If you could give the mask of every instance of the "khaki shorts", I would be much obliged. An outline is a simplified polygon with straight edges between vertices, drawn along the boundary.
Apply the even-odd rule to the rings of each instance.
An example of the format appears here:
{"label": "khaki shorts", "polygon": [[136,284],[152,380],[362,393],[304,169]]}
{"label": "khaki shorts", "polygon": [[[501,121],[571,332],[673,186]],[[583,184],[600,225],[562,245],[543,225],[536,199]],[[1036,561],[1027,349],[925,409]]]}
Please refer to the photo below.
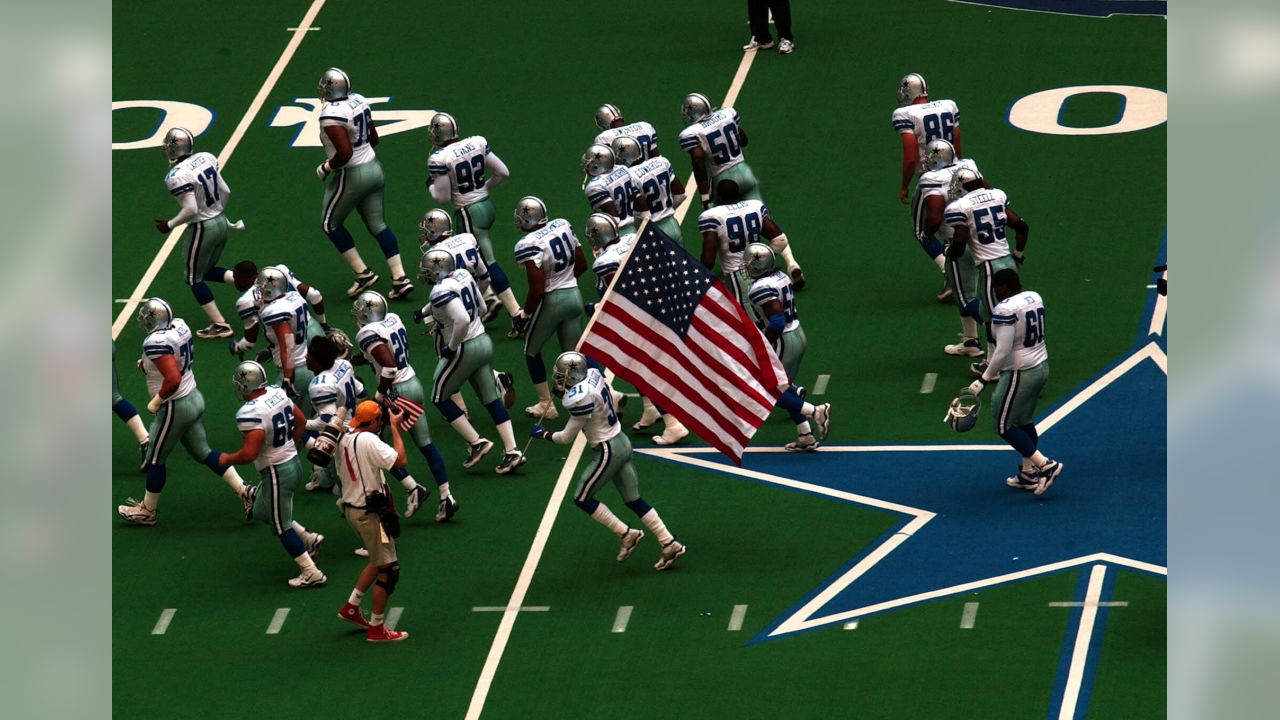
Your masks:
{"label": "khaki shorts", "polygon": [[344,514],[349,524],[359,537],[363,546],[369,553],[369,563],[378,567],[385,566],[398,561],[394,540],[385,534],[376,514],[368,512],[363,508],[348,507],[344,509]]}

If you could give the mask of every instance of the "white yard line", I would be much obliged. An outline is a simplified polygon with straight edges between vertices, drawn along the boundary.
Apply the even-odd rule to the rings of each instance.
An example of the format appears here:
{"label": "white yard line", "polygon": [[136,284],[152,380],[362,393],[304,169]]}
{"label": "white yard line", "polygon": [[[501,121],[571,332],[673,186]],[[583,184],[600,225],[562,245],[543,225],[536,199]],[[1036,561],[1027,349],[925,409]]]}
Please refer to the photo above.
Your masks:
{"label": "white yard line", "polygon": [[727,628],[731,632],[741,631],[748,607],[749,606],[744,604],[734,606]]}
{"label": "white yard line", "polygon": [[960,629],[974,629],[976,622],[976,618],[979,607],[979,602],[967,602],[964,606],[960,623]]}
{"label": "white yard line", "polygon": [[[223,171],[248,128],[253,124],[264,103],[309,30],[312,23],[326,0],[314,0],[290,39],[284,51],[272,69],[218,157],[219,166]],[[112,339],[117,339],[139,302],[144,298],[147,291],[181,237],[186,225],[181,225],[172,229],[167,238],[112,325]]]}
{"label": "white yard line", "polygon": [[1106,565],[1094,565],[1091,569],[1090,576],[1072,656],[1063,699],[1059,714],[1059,720],[1073,720],[1075,716],[1094,627],[1106,572]]}
{"label": "white yard line", "polygon": [[165,608],[161,613],[152,631],[152,635],[161,635],[165,634],[176,612],[176,608]]}
{"label": "white yard line", "polygon": [[634,608],[633,606],[619,606],[612,628],[612,633],[623,633],[625,632]]}
{"label": "white yard line", "polygon": [[828,374],[822,374],[817,376],[817,378],[812,390],[812,395],[823,395],[827,390],[831,376]]}
{"label": "white yard line", "polygon": [[1122,362],[1059,407],[1051,414],[1036,425],[1037,432],[1042,435],[1064,418],[1143,361],[1151,359],[1164,370],[1166,366],[1161,362],[1164,354],[1158,345],[1152,342],[1136,351]]}
{"label": "white yard line", "polygon": [[395,629],[400,619],[404,609],[403,607],[392,607],[388,612],[384,622],[386,628],[391,630]]}
{"label": "white yard line", "polygon": [[925,373],[919,392],[922,394],[931,394],[935,387],[938,377],[938,373]]}
{"label": "white yard line", "polygon": [[280,608],[276,610],[266,630],[266,634],[274,635],[279,634],[290,612],[290,608]]}

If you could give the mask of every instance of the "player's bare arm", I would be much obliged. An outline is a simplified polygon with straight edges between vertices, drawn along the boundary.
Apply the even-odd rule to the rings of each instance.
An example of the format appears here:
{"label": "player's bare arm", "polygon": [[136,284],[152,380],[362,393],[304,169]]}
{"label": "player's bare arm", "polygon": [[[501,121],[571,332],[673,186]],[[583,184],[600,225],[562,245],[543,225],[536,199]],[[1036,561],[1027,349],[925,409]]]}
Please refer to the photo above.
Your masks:
{"label": "player's bare arm", "polygon": [[292,384],[294,372],[292,356],[292,349],[293,333],[291,323],[286,322],[275,325],[272,329],[275,337],[275,342],[280,351],[280,366],[285,383]]}
{"label": "player's bare arm", "polygon": [[[231,453],[221,453],[219,457],[219,464],[226,466],[244,464],[254,461],[257,457],[265,440],[265,430],[259,429],[254,429],[242,433],[242,444],[241,448]],[[305,422],[297,424],[297,429],[304,430]]]}
{"label": "player's bare arm", "polygon": [[714,270],[719,246],[719,239],[716,231],[703,231],[702,234],[703,241],[700,255],[700,259],[703,265],[709,270]]}
{"label": "player's bare arm", "polygon": [[958,125],[953,128],[952,142],[955,152],[955,157],[958,159],[963,157],[961,137],[961,129]]}
{"label": "player's bare arm", "polygon": [[959,259],[963,256],[969,240],[969,231],[967,225],[955,225],[954,233],[950,243],[946,250],[946,256],[951,259]]}
{"label": "player's bare arm", "polygon": [[1028,239],[1029,231],[1029,224],[1019,215],[1011,209],[1006,208],[1007,225],[1015,230],[1015,247],[1012,254],[1016,261],[1021,264]]}
{"label": "player's bare arm", "polygon": [[373,356],[373,360],[383,369],[379,377],[378,394],[381,398],[385,398],[390,391],[396,374],[396,363],[392,352],[388,344],[384,342],[373,344],[369,352]]}
{"label": "player's bare arm", "polygon": [[574,272],[575,278],[581,277],[584,272],[589,268],[581,244],[575,249],[574,264]]}
{"label": "player's bare arm", "polygon": [[779,299],[771,299],[762,306],[762,316],[768,320],[764,330],[765,336],[772,342],[776,341],[781,337],[785,323],[784,307]]}
{"label": "player's bare arm", "polygon": [[157,231],[163,234],[169,232],[174,227],[189,222],[198,216],[198,207],[194,192],[184,192],[177,199],[180,206],[180,212],[174,217],[169,220],[155,219],[154,223]]}
{"label": "player's bare arm", "polygon": [[940,228],[942,223],[946,204],[944,196],[938,195],[930,195],[924,199],[925,214],[924,233],[926,238],[932,237]]}
{"label": "player's bare arm", "polygon": [[294,427],[292,435],[292,439],[298,452],[306,452],[305,438],[307,418],[299,405],[295,403],[291,406],[294,417]]}
{"label": "player's bare arm", "polygon": [[[522,263],[525,267],[529,287],[523,309],[526,315],[531,316],[539,307],[545,294],[546,278],[544,270],[531,261]],[[579,253],[582,251],[579,246]]]}
{"label": "player's bare arm", "polygon": [[701,146],[695,146],[688,153],[692,161],[692,165],[696,184],[705,206],[709,197],[709,179],[707,174],[706,165],[707,153]]}
{"label": "player's bare arm", "polygon": [[[341,168],[351,159],[353,151],[346,131],[341,126],[335,125],[323,126],[324,132],[333,144],[335,152],[334,156],[327,161],[330,170]],[[371,130],[371,137],[376,138],[376,131]]]}
{"label": "player's bare arm", "polygon": [[908,196],[910,183],[915,173],[918,161],[918,141],[912,132],[900,133],[903,145],[903,154],[901,166],[901,181],[899,195],[900,202],[904,204],[908,203]]}
{"label": "player's bare arm", "polygon": [[379,144],[380,139],[375,126],[370,122],[369,131],[369,135],[368,142],[371,147],[375,147]]}
{"label": "player's bare arm", "polygon": [[[180,385],[182,375],[176,357],[172,355],[164,355],[153,359],[153,363],[162,376],[162,382],[155,399],[162,403],[175,392]],[[154,413],[156,410],[149,407]]]}

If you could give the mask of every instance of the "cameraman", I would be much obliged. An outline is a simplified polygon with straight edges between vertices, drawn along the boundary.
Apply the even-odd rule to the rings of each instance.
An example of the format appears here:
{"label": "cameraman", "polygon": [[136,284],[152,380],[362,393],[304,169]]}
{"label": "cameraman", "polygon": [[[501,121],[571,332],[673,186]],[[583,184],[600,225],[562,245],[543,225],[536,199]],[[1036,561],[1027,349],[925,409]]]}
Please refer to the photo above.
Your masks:
{"label": "cameraman", "polygon": [[[400,412],[393,408],[384,416],[384,406],[366,399],[357,405],[347,431],[339,441],[334,457],[341,488],[340,508],[368,552],[369,562],[361,573],[347,603],[340,610],[338,617],[368,629],[366,639],[370,642],[392,642],[406,639],[409,633],[386,629],[384,619],[388,598],[394,591],[399,578],[399,567],[394,540],[399,534],[398,521],[382,471],[405,467],[407,458],[398,427]],[[360,607],[364,595],[373,586],[372,617],[367,621]],[[378,436],[385,424],[389,424],[393,445],[388,445]]]}

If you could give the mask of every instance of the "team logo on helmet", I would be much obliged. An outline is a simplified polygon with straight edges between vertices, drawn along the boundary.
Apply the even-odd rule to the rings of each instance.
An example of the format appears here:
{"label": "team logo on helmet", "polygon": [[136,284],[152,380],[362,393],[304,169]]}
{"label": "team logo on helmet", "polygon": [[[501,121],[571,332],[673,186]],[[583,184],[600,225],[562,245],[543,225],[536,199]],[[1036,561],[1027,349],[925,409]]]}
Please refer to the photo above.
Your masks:
{"label": "team logo on helmet", "polygon": [[906,75],[901,79],[898,92],[898,96],[899,104],[904,106],[911,104],[918,98],[923,96],[928,97],[927,84],[922,76],[916,73],[911,73]]}
{"label": "team logo on helmet", "polygon": [[554,386],[557,392],[562,394],[568,389],[576,385],[586,379],[589,368],[586,356],[579,352],[573,351],[567,351],[558,356],[554,364],[553,376]]}
{"label": "team logo on helmet", "polygon": [[773,272],[775,268],[775,255],[771,247],[767,244],[759,242],[753,242],[747,246],[744,259],[746,271],[749,277],[756,278],[762,277]]}
{"label": "team logo on helmet", "polygon": [[439,112],[435,114],[430,121],[428,131],[429,139],[434,146],[439,147],[458,137],[458,130],[456,120],[448,113]]}
{"label": "team logo on helmet", "polygon": [[623,119],[623,115],[617,106],[610,104],[604,104],[595,112],[595,122],[599,130],[603,131],[612,127],[613,123]]}
{"label": "team logo on helmet", "polygon": [[926,144],[923,163],[926,171],[936,171],[953,165],[956,160],[954,147],[948,140],[936,139]]}
{"label": "team logo on helmet", "polygon": [[285,273],[275,267],[267,267],[260,271],[256,285],[262,303],[269,303],[283,296],[289,292],[289,281]]}
{"label": "team logo on helmet", "polygon": [[419,224],[420,232],[420,241],[424,248],[437,243],[449,237],[452,231],[452,221],[450,215],[446,212],[437,208],[426,212]]}
{"label": "team logo on helmet", "polygon": [[267,383],[267,378],[265,370],[262,365],[255,361],[243,361],[234,369],[232,381],[239,395],[246,396],[257,390],[265,387]]}
{"label": "team logo on helmet", "polygon": [[187,129],[180,127],[174,127],[167,132],[162,142],[162,148],[168,162],[172,164],[192,154],[194,145],[193,135]]}
{"label": "team logo on helmet", "polygon": [[547,218],[547,210],[545,204],[538,198],[534,196],[526,196],[519,201],[514,212],[516,224],[521,230],[530,231],[545,223]]}
{"label": "team logo on helmet", "polygon": [[345,72],[338,68],[329,68],[322,75],[317,87],[319,99],[323,101],[334,101],[347,97],[350,92],[350,83],[349,78]]}
{"label": "team logo on helmet", "polygon": [[144,331],[149,334],[156,331],[168,329],[172,325],[173,315],[171,308],[165,300],[158,298],[148,298],[143,301],[139,307],[136,318],[139,325]]}
{"label": "team logo on helmet", "polygon": [[612,149],[606,145],[594,144],[587,148],[581,158],[581,168],[588,175],[593,177],[608,174],[613,170],[616,160]]}
{"label": "team logo on helmet", "polygon": [[951,197],[955,198],[962,197],[970,191],[965,187],[972,183],[978,182],[981,178],[978,173],[969,168],[961,168],[955,172],[952,176],[949,189]]}
{"label": "team logo on helmet", "polygon": [[705,96],[699,93],[690,93],[684,100],[682,104],[682,118],[687,126],[700,121],[711,113],[713,110],[711,103]]}
{"label": "team logo on helmet", "polygon": [[433,284],[440,282],[455,270],[455,260],[453,255],[447,251],[440,249],[430,249],[421,259],[419,269],[419,277],[425,282]]}
{"label": "team logo on helmet", "polygon": [[643,150],[638,141],[631,137],[625,136],[621,136],[614,139],[611,144],[611,149],[615,156],[617,162],[627,167],[634,165],[643,158]]}
{"label": "team logo on helmet", "polygon": [[383,320],[387,313],[387,302],[382,295],[374,291],[364,291],[353,301],[352,317],[359,327]]}

